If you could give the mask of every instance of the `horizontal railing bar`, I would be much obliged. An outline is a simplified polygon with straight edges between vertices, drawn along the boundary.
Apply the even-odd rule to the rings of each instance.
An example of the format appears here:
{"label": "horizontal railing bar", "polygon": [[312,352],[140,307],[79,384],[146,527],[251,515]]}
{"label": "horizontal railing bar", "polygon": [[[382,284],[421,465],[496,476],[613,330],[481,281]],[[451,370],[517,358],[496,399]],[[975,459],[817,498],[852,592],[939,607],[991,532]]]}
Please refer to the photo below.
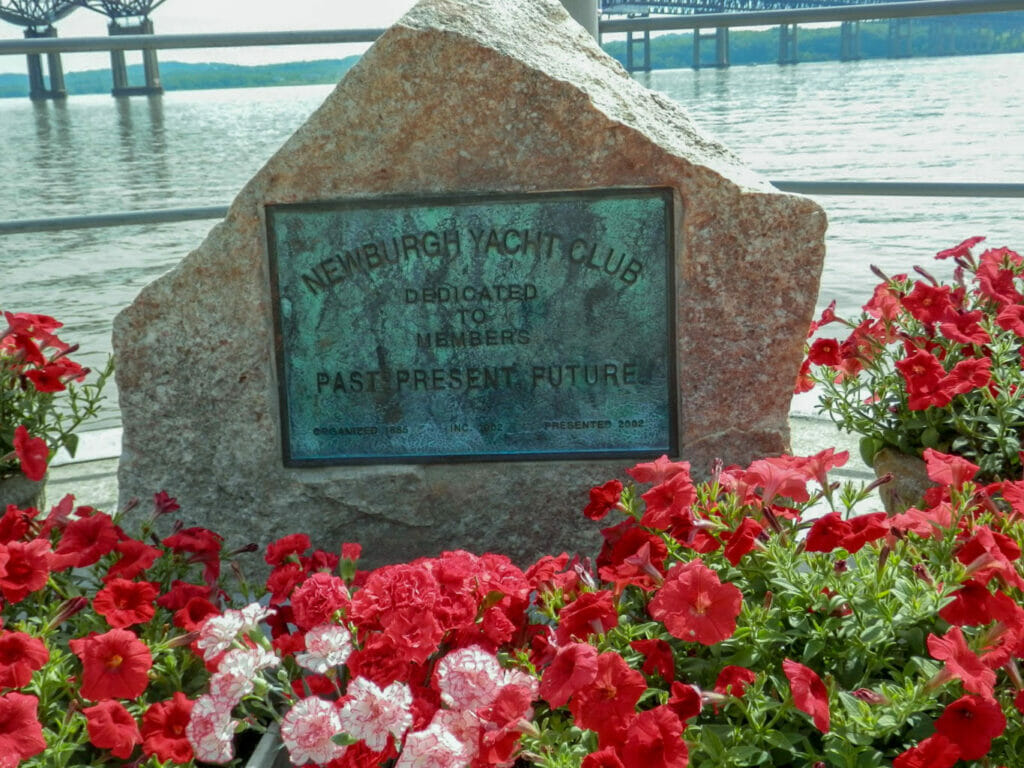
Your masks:
{"label": "horizontal railing bar", "polygon": [[1024,0],[914,0],[910,2],[897,2],[816,8],[734,12],[635,18],[603,19],[599,20],[599,30],[602,34],[635,31],[661,31],[698,29],[716,27],[770,26],[783,24],[833,22],[1003,12],[1024,10]]}
{"label": "horizontal railing bar", "polygon": [[[950,183],[775,180],[771,182],[778,190],[807,195],[949,197],[999,198],[1024,198],[1024,183]],[[113,213],[0,221],[0,236],[5,235],[135,225],[158,224],[208,219],[222,219],[228,211],[228,206],[196,207],[142,210]]]}
{"label": "horizontal railing bar", "polygon": [[101,37],[33,38],[0,41],[0,54],[27,54],[88,52],[117,50],[130,51],[149,49],[175,49],[349,43],[373,42],[384,33],[385,29],[350,29],[346,30],[318,30],[263,32],[150,35],[124,35]]}
{"label": "horizontal railing bar", "polygon": [[210,206],[204,207],[176,208],[141,210],[112,213],[0,221],[0,235],[46,232],[76,229],[85,229],[135,225],[174,223],[194,220],[215,219],[223,218],[228,211],[228,206]]}
{"label": "horizontal railing bar", "polygon": [[878,182],[779,180],[770,182],[779,190],[807,195],[872,196],[954,197],[1003,198],[1024,198],[1024,183],[969,183],[921,182]]}

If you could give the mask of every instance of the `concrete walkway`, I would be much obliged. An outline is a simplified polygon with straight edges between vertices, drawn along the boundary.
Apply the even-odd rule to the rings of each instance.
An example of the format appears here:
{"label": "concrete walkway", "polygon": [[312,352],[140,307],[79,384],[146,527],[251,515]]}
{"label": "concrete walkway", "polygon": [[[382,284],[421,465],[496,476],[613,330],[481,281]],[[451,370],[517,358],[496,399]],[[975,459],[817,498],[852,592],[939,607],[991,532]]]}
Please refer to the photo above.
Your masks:
{"label": "concrete walkway", "polygon": [[[116,476],[121,437],[120,430],[81,433],[79,449],[74,460],[65,455],[58,455],[51,466],[46,488],[47,504],[54,504],[70,492],[78,503],[109,511],[116,509],[118,501],[117,480]],[[830,421],[805,413],[793,412],[790,418],[793,455],[810,455],[829,447],[851,452],[848,464],[830,473],[834,481],[869,482],[875,478],[873,472],[860,460],[857,437],[838,431]]]}

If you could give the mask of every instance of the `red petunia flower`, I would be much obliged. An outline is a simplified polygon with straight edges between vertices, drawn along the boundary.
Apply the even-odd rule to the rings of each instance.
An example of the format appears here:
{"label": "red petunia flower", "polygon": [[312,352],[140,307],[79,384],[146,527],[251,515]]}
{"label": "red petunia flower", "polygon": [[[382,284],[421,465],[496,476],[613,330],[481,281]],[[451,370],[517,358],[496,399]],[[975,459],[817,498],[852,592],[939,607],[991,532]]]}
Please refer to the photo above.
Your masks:
{"label": "red petunia flower", "polygon": [[610,746],[595,752],[591,753],[584,758],[580,768],[625,768],[614,746]]}
{"label": "red petunia flower", "polygon": [[823,733],[828,732],[830,727],[830,714],[827,691],[824,684],[815,672],[809,668],[786,658],[783,662],[783,670],[789,682],[795,706],[812,717],[815,727]]}
{"label": "red petunia flower", "polygon": [[148,647],[129,630],[115,628],[103,634],[93,633],[86,637],[69,640],[70,649],[82,660],[83,672],[80,692],[84,698],[96,701],[112,698],[132,699],[142,694],[149,682],[148,674],[152,664],[152,656]]}
{"label": "red petunia flower", "polygon": [[642,653],[645,658],[642,670],[645,675],[652,675],[656,673],[666,682],[672,682],[675,678],[675,665],[671,646],[666,641],[659,638],[639,639],[630,642],[630,647]]}
{"label": "red petunia flower", "polygon": [[697,498],[695,489],[688,471],[680,471],[673,474],[643,494],[642,498],[645,503],[645,510],[641,518],[641,524],[646,527],[659,530],[670,530],[677,521],[689,518],[691,507]]}
{"label": "red petunia flower", "polygon": [[949,286],[935,286],[920,280],[915,282],[914,287],[910,294],[903,297],[901,302],[914,318],[928,326],[940,322],[955,311],[953,293]]}
{"label": "red petunia flower", "polygon": [[959,748],[947,738],[940,734],[934,734],[895,758],[892,768],[951,768],[957,761],[960,755]]}
{"label": "red petunia flower", "polygon": [[1012,304],[1002,308],[996,318],[997,325],[1005,330],[1011,331],[1018,336],[1024,336],[1024,306],[1017,304]]}
{"label": "red petunia flower", "polygon": [[569,709],[578,727],[596,731],[601,747],[621,743],[631,721],[636,717],[635,706],[647,688],[646,681],[641,673],[630,668],[620,655],[614,652],[606,652],[599,655],[597,660],[598,672],[593,682],[576,692],[569,703]]}
{"label": "red petunia flower", "polygon": [[703,709],[703,703],[701,691],[696,686],[686,684],[674,679],[671,684],[667,706],[671,707],[681,721],[686,721],[700,714]]}
{"label": "red petunia flower", "polygon": [[581,594],[574,600],[563,607],[559,613],[556,634],[559,645],[566,644],[576,639],[584,641],[592,634],[603,634],[618,624],[618,616],[611,592],[603,590],[601,591]]}
{"label": "red petunia flower", "polygon": [[41,753],[45,750],[46,744],[38,717],[38,697],[14,692],[10,692],[0,696],[0,754],[8,764],[13,766],[28,758]]}
{"label": "red petunia flower", "polygon": [[172,699],[152,704],[142,716],[141,734],[144,753],[148,756],[155,756],[158,760],[182,764],[188,763],[194,756],[193,749],[186,735],[186,728],[188,724],[193,704],[182,692],[177,691]]}
{"label": "red petunia flower", "polygon": [[635,524],[630,519],[630,525],[622,530],[621,535],[612,540],[607,538],[597,559],[598,573],[603,580],[613,583],[617,594],[627,585],[634,585],[649,592],[663,580],[664,570],[663,564],[668,551],[663,538]]}
{"label": "red petunia flower", "polygon": [[600,520],[619,503],[623,487],[622,483],[617,480],[611,480],[602,485],[590,489],[589,496],[589,502],[583,512],[586,517],[592,520]]}
{"label": "red petunia flower", "polygon": [[812,343],[808,352],[808,359],[812,364],[836,367],[841,363],[840,346],[838,339],[823,337],[817,339]]}
{"label": "red petunia flower", "polygon": [[190,560],[204,564],[204,581],[212,587],[216,584],[220,574],[220,555],[223,539],[219,534],[202,527],[192,527],[180,531],[162,540],[163,545],[178,553],[191,555]]}
{"label": "red petunia flower", "polygon": [[96,563],[99,559],[113,550],[124,534],[106,513],[97,512],[86,517],[81,517],[70,521],[62,534],[60,542],[55,553],[57,562],[54,569],[59,570],[69,567],[86,567]]}
{"label": "red petunia flower", "polygon": [[936,259],[961,258],[969,257],[971,249],[979,243],[985,240],[985,236],[974,236],[966,239],[957,245],[941,251],[936,254]]}
{"label": "red petunia flower", "polygon": [[135,582],[119,578],[115,578],[107,582],[106,586],[98,591],[93,601],[93,609],[105,618],[111,627],[124,628],[137,624],[148,622],[155,614],[154,600],[159,594],[159,586],[151,582]]}
{"label": "red petunia flower", "polygon": [[188,632],[198,631],[205,619],[220,612],[217,606],[205,598],[201,597],[193,597],[181,608],[174,612],[172,619],[172,623]]}
{"label": "red petunia flower", "polygon": [[711,645],[731,637],[735,629],[742,602],[742,593],[734,584],[721,583],[716,572],[706,566],[698,559],[685,564],[681,563],[673,567],[668,573],[664,584],[655,595],[647,608],[653,619],[664,622],[666,628],[673,636],[688,641]]}
{"label": "red petunia flower", "polygon": [[0,574],[0,590],[8,603],[17,603],[24,599],[27,595],[40,589],[46,584],[50,573],[52,554],[49,541],[43,539],[34,539],[28,542],[14,541],[0,544],[0,560],[7,560]]}
{"label": "red petunia flower", "polygon": [[572,695],[595,680],[598,670],[598,653],[596,647],[591,644],[574,642],[561,646],[550,664],[544,671],[540,682],[539,693],[549,704],[552,709],[560,707],[567,703]]}
{"label": "red petunia flower", "polygon": [[991,607],[991,594],[986,587],[972,580],[967,580],[961,584],[960,589],[951,594],[952,602],[940,609],[939,616],[951,625],[968,626],[974,626],[989,623],[993,619]]}
{"label": "red petunia flower", "polygon": [[22,471],[27,478],[33,481],[40,481],[45,477],[49,455],[49,450],[44,439],[29,436],[27,428],[23,425],[19,425],[15,430],[13,440],[13,446],[21,467]]}
{"label": "red petunia flower", "polygon": [[33,672],[42,668],[49,659],[49,652],[42,640],[21,632],[4,630],[0,634],[0,688],[21,688],[29,683]]}
{"label": "red petunia flower", "polygon": [[116,542],[113,550],[122,556],[110,567],[104,578],[104,582],[114,578],[133,579],[150,568],[162,554],[162,550],[148,545],[136,539],[128,538]]}
{"label": "red petunia flower", "polygon": [[742,481],[752,488],[759,487],[763,488],[762,497],[764,503],[771,504],[777,496],[785,497],[797,502],[803,502],[808,500],[807,482],[808,478],[801,461],[788,456],[763,458],[752,462],[743,475]]}
{"label": "red petunia flower", "polygon": [[136,721],[119,701],[107,700],[83,709],[83,713],[86,717],[90,742],[97,748],[110,750],[113,756],[122,759],[128,759],[133,751],[136,744],[141,743],[141,735]]}
{"label": "red petunia flower", "polygon": [[667,455],[663,455],[652,462],[640,463],[625,471],[637,482],[645,484],[660,484],[677,474],[690,474],[690,463],[683,461],[674,462],[668,459]]}
{"label": "red petunia flower", "polygon": [[621,751],[624,768],[685,768],[688,764],[688,752],[686,744],[681,737],[684,727],[677,715],[669,706],[663,705],[642,712],[634,719],[628,728],[624,745]]}
{"label": "red petunia flower", "polygon": [[744,556],[755,548],[758,536],[764,531],[763,526],[752,518],[745,517],[735,531],[722,533],[721,538],[727,543],[722,553],[732,565],[736,566]]}
{"label": "red petunia flower", "polygon": [[944,385],[946,372],[941,363],[932,353],[920,349],[895,363],[895,367],[899,370],[905,381],[908,395],[908,409],[913,410],[924,410],[931,406],[942,407],[948,405],[952,397]]}
{"label": "red petunia flower", "polygon": [[926,469],[929,479],[940,485],[948,485],[958,488],[968,481],[974,478],[979,469],[977,465],[959,456],[942,453],[930,448],[926,448],[923,453]]}
{"label": "red petunia flower", "polygon": [[992,740],[1003,732],[1006,726],[1006,719],[998,702],[991,698],[973,695],[967,695],[951,703],[935,723],[936,732],[946,737],[958,747],[961,759],[969,761],[982,758],[989,750]]}
{"label": "red petunia flower", "polygon": [[714,687],[714,691],[721,694],[734,696],[739,698],[743,696],[747,688],[756,678],[756,674],[753,670],[733,665],[727,665],[722,669],[717,678]]}

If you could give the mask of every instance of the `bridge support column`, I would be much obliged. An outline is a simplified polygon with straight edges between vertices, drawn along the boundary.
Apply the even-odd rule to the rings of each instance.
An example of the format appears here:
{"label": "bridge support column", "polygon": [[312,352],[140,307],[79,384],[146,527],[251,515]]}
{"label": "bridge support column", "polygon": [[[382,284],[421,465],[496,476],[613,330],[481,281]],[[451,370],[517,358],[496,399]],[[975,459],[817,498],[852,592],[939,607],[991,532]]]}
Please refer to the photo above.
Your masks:
{"label": "bridge support column", "polygon": [[700,29],[694,29],[692,34],[693,38],[692,48],[693,52],[692,59],[692,69],[697,70],[701,69],[701,63],[700,44],[702,35]]}
{"label": "bridge support column", "polygon": [[[144,49],[142,53],[145,84],[141,86],[131,86],[129,82],[124,50],[111,50],[111,67],[113,83],[112,96],[123,96],[161,94],[163,90],[160,80],[156,49]],[[114,20],[108,26],[109,36],[128,35],[153,34],[153,22],[147,18],[141,24],[121,26]]]}
{"label": "bridge support column", "polygon": [[955,38],[955,28],[952,22],[947,18],[935,18],[929,20],[928,24],[930,45],[932,54],[943,55],[949,55],[954,54],[956,49]]}
{"label": "bridge support column", "polygon": [[911,56],[911,19],[907,18],[889,20],[888,39],[888,58],[903,58]]}
{"label": "bridge support column", "polygon": [[840,55],[840,61],[844,61],[861,60],[861,55],[859,21],[842,21],[841,26]]}
{"label": "bridge support column", "polygon": [[[651,67],[650,58],[650,32],[645,30],[642,34],[636,33],[631,31],[627,33],[626,49],[626,68],[628,72],[645,71],[650,71]],[[636,47],[639,43],[640,47],[640,64],[637,64]],[[645,17],[649,14],[631,14],[629,18],[638,17]]]}
{"label": "bridge support column", "polygon": [[[41,55],[37,54],[27,54],[27,61],[29,84],[29,96],[31,100],[64,99],[67,95],[60,53],[47,53],[47,67],[49,74],[49,87],[47,87]],[[56,28],[49,26],[43,32],[32,28],[26,28],[23,35],[27,38],[57,38]]]}
{"label": "bridge support column", "polygon": [[797,31],[797,24],[784,24],[779,26],[779,48],[778,65],[795,64],[798,62]]}
{"label": "bridge support column", "polygon": [[729,57],[729,28],[725,27],[720,27],[716,29],[715,37],[716,43],[716,59],[715,64],[717,68],[726,68],[730,66]]}

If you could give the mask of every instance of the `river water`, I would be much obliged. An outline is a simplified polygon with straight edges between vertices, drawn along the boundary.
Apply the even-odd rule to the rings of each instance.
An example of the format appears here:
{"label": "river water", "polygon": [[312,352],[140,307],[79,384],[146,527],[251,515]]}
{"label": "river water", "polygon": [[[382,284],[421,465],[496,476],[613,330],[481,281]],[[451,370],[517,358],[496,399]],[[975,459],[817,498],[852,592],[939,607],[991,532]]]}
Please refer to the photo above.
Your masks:
{"label": "river water", "polygon": [[[1020,73],[1024,53],[988,56],[813,63],[639,73],[637,79],[681,104],[707,134],[725,143],[750,165],[774,180],[1024,182],[1024,95]],[[330,86],[168,92],[161,97],[118,99],[103,95],[72,96],[66,103],[31,103],[26,99],[0,99],[0,220],[181,206],[224,205],[325,98]],[[198,245],[214,222],[198,222],[0,236],[0,309],[54,314],[66,324],[64,339],[82,344],[81,361],[96,366],[109,354],[112,317],[146,285]],[[840,310],[853,311],[868,297],[875,280],[868,267],[874,263],[890,273],[929,263],[934,252],[975,234],[988,235],[990,245],[1024,248],[1024,199],[818,197],[828,214],[827,258],[818,305],[837,298]],[[116,409],[109,407],[96,427],[117,425]]]}

